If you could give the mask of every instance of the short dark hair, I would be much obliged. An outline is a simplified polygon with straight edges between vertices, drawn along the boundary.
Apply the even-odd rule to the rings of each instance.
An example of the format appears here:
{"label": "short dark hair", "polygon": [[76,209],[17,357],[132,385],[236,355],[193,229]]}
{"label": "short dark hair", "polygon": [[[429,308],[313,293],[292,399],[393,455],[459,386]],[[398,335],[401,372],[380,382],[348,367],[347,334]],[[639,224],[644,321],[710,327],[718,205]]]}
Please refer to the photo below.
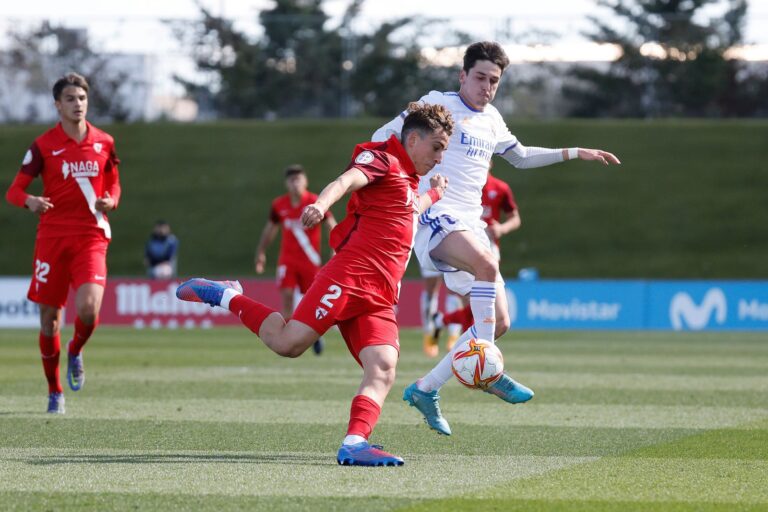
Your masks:
{"label": "short dark hair", "polygon": [[454,122],[450,113],[443,105],[412,102],[408,105],[407,112],[408,112],[401,130],[401,140],[405,141],[409,133],[414,130],[419,131],[422,135],[434,132],[441,128],[449,137],[452,134]]}
{"label": "short dark hair", "polygon": [[300,174],[306,175],[305,170],[302,165],[298,164],[292,164],[285,168],[284,173],[285,178]]}
{"label": "short dark hair", "polygon": [[52,91],[54,100],[59,101],[62,93],[65,88],[69,86],[75,86],[84,89],[87,94],[89,90],[89,86],[87,80],[82,76],[74,72],[70,72],[56,81]]}
{"label": "short dark hair", "polygon": [[498,43],[491,41],[484,41],[471,44],[466,50],[463,59],[463,70],[468,73],[477,61],[483,60],[492,62],[500,67],[503,72],[510,62],[502,47]]}

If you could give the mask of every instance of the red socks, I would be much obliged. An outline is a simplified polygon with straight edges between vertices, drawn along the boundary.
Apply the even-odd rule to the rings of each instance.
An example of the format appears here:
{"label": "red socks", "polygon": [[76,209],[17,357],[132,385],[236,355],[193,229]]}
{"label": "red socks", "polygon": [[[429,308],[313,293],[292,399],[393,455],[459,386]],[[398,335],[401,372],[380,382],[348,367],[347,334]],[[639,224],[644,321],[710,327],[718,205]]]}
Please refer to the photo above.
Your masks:
{"label": "red socks", "polygon": [[58,333],[53,336],[46,336],[41,332],[39,335],[39,344],[42,362],[44,368],[44,372],[48,383],[49,393],[57,392],[59,393],[64,392],[59,380],[60,335]]}
{"label": "red socks", "polygon": [[462,330],[465,330],[472,326],[473,322],[473,318],[470,305],[450,313],[445,313],[443,316],[443,322],[445,325],[454,324],[462,324]]}
{"label": "red socks", "polygon": [[229,304],[229,310],[239,317],[240,321],[254,333],[258,335],[261,325],[268,316],[276,311],[241,294],[232,298]]}
{"label": "red socks", "polygon": [[368,439],[378,420],[381,410],[380,406],[370,398],[364,395],[357,395],[352,399],[349,425],[347,435],[358,435]]}
{"label": "red socks", "polygon": [[83,323],[79,317],[76,317],[75,322],[75,328],[72,342],[69,346],[69,352],[73,355],[79,355],[82,349],[92,334],[98,323],[98,318],[94,321],[93,325],[87,325]]}

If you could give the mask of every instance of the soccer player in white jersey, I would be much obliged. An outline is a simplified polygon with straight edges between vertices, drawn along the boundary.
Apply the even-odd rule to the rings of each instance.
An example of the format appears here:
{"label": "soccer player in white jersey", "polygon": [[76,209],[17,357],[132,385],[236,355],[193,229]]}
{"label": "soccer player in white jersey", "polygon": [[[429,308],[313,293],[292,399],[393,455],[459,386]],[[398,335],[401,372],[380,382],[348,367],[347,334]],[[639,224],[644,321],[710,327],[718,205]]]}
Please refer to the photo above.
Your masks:
{"label": "soccer player in white jersey", "polygon": [[[510,321],[504,284],[482,220],[481,191],[486,182],[491,157],[496,153],[518,168],[535,168],[574,159],[592,160],[607,165],[621,163],[614,155],[602,150],[579,148],[554,149],[524,146],[509,130],[500,114],[491,104],[509,60],[500,45],[494,42],[477,42],[467,47],[459,77],[459,92],[432,92],[421,98],[420,102],[445,105],[452,114],[456,127],[442,161],[421,182],[420,193],[427,189],[430,175],[437,172],[448,178],[451,185],[443,199],[420,216],[414,249],[421,266],[444,272],[445,286],[461,295],[468,295],[475,324],[460,337],[455,347],[471,338],[495,340],[509,329]],[[440,411],[438,391],[451,375],[452,350],[425,376],[406,388],[403,398],[423,414],[429,426],[441,434],[450,435],[450,427]],[[522,403],[533,397],[533,391],[505,375],[487,391],[510,403]],[[374,132],[373,141],[380,141],[400,132],[405,112]]]}

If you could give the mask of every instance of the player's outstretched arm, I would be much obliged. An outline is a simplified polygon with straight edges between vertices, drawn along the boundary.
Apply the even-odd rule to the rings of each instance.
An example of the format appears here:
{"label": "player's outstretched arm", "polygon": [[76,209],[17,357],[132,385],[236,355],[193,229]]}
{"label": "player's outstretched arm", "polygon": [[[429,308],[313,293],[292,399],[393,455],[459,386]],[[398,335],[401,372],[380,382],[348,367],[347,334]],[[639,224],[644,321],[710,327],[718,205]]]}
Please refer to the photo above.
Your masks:
{"label": "player's outstretched arm", "polygon": [[325,187],[318,197],[315,203],[308,205],[304,210],[302,214],[301,221],[305,227],[312,227],[322,221],[328,209],[347,193],[360,189],[368,184],[368,177],[360,170],[353,167],[345,172],[335,180]]}
{"label": "player's outstretched arm", "polygon": [[424,212],[431,206],[442,198],[448,185],[448,178],[436,173],[430,179],[431,188],[424,194],[419,197],[419,212]]}

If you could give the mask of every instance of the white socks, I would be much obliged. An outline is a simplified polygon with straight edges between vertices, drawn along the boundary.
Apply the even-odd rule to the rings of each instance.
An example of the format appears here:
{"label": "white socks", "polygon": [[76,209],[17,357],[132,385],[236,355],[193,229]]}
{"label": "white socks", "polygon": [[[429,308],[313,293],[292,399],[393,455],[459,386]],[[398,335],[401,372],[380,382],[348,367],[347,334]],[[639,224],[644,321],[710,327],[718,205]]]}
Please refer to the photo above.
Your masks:
{"label": "white socks", "polygon": [[470,292],[470,304],[475,322],[473,326],[461,335],[451,351],[423,378],[417,381],[416,385],[420,391],[429,392],[440,389],[452,376],[452,359],[455,351],[466,341],[473,338],[484,339],[494,343],[495,337],[495,309],[496,287],[494,282],[475,281]]}
{"label": "white socks", "polygon": [[220,307],[228,310],[230,302],[234,297],[242,293],[232,288],[226,288],[223,293],[222,298],[220,303]]}
{"label": "white socks", "polygon": [[461,335],[450,352],[444,356],[432,370],[424,377],[416,382],[417,387],[420,391],[429,392],[440,389],[453,375],[452,370],[452,359],[455,351],[466,341],[475,337],[473,326]]}
{"label": "white socks", "polygon": [[496,321],[495,316],[496,282],[475,281],[470,292],[470,305],[473,315],[477,338],[493,342],[495,338],[495,327]]}
{"label": "white socks", "polygon": [[357,435],[347,435],[344,439],[342,443],[342,445],[348,445],[357,444],[362,442],[367,441],[367,439],[361,436]]}

